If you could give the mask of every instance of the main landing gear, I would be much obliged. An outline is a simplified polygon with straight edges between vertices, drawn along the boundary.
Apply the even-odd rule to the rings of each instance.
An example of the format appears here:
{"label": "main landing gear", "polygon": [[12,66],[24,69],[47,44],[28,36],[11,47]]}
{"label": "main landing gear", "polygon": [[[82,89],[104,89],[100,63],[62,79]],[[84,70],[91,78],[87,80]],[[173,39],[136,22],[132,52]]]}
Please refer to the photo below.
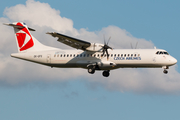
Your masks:
{"label": "main landing gear", "polygon": [[[93,74],[95,73],[96,67],[97,66],[89,66],[88,69],[88,73]],[[110,74],[110,70],[106,70],[105,71],[104,70],[102,74],[104,77],[108,77]]]}
{"label": "main landing gear", "polygon": [[89,68],[88,71],[88,73],[93,74],[95,73],[95,69],[91,68]]}
{"label": "main landing gear", "polygon": [[110,75],[110,71],[108,70],[104,70],[106,71],[103,71],[102,75],[105,77],[108,77]]}
{"label": "main landing gear", "polygon": [[88,67],[88,73],[93,74],[95,73],[96,66],[94,65],[92,65]]}

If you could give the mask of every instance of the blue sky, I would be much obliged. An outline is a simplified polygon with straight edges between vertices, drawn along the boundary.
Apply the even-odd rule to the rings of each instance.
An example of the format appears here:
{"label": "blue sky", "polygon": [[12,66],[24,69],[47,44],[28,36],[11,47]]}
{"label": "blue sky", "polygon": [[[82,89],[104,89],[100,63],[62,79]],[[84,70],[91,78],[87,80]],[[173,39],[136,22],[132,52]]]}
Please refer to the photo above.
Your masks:
{"label": "blue sky", "polygon": [[[171,119],[175,120],[179,120],[180,99],[179,94],[180,90],[177,88],[170,91],[168,87],[172,85],[171,83],[165,84],[165,88],[159,85],[164,84],[162,81],[180,80],[178,76],[175,80],[170,78],[174,75],[179,74],[179,63],[177,63],[176,69],[169,69],[170,74],[166,76],[159,74],[163,71],[159,69],[153,71],[157,71],[156,77],[152,80],[150,78],[146,78],[142,75],[149,72],[150,75],[156,75],[150,73],[153,72],[145,69],[141,70],[134,70],[129,69],[117,70],[117,72],[112,72],[112,76],[107,79],[101,78],[100,72],[92,77],[85,72],[83,72],[84,75],[77,73],[80,76],[76,76],[72,73],[73,78],[63,78],[64,72],[72,72],[64,69],[62,74],[62,69],[47,69],[38,65],[26,62],[9,57],[1,57],[4,60],[13,62],[4,67],[1,60],[0,70],[2,74],[6,72],[7,75],[1,75],[0,80],[0,94],[1,98],[0,109],[0,119],[5,120],[19,120],[23,119],[32,120],[32,119],[37,120],[41,119],[48,120],[52,119],[55,120],[63,119],[70,120],[74,119],[83,120],[101,119],[108,120],[117,120],[121,119],[130,120],[143,120],[160,119],[167,120]],[[130,33],[133,37],[140,39],[142,38],[153,43],[158,48],[165,49],[179,61],[179,56],[180,18],[179,12],[180,1],[174,0],[170,1],[166,0],[151,1],[135,0],[123,1],[117,0],[105,1],[101,0],[97,1],[93,0],[90,1],[84,0],[73,1],[69,0],[60,0],[56,1],[44,0],[40,0],[40,3],[45,3],[49,4],[51,8],[60,11],[60,16],[67,18],[73,21],[73,28],[79,30],[85,27],[86,32],[103,32],[103,28],[107,31],[109,24],[125,30]],[[20,21],[20,18],[12,18],[6,13],[4,11],[6,7],[12,7],[18,4],[26,4],[25,0],[19,0],[13,1],[7,0],[0,3],[1,17],[12,21],[16,19]],[[38,38],[47,37],[43,34],[49,30],[55,30],[55,28],[34,25],[35,23],[25,19],[25,21],[37,29],[37,33],[32,34]],[[130,74],[139,73],[138,79],[143,78],[148,84],[144,84],[138,88],[125,87],[139,82],[136,78],[129,80],[130,78],[124,78],[122,73]],[[13,70],[15,65],[19,65],[17,71],[23,70],[32,75],[21,77],[21,72],[17,72]],[[12,29],[7,28],[12,35],[9,35],[12,45],[16,47]],[[9,56],[15,49],[12,47],[9,51],[5,52],[1,50],[5,56]],[[118,82],[114,82],[115,79],[123,83],[130,80],[131,84],[124,84],[120,86]],[[2,42],[5,35],[1,32],[0,34]],[[116,43],[117,39],[113,39],[112,35],[111,43]],[[42,70],[35,73],[33,72],[35,68]],[[84,71],[79,69],[71,70],[74,71]],[[38,33],[38,30],[44,33],[42,34]],[[7,45],[5,41],[1,45]],[[60,42],[56,45],[61,47]],[[56,42],[50,43],[48,44],[56,44]],[[86,38],[83,35],[79,37]],[[159,81],[162,77],[163,76],[163,80]],[[48,46],[47,39],[45,41]],[[52,75],[56,75],[55,79]],[[48,39],[52,39],[50,36]],[[113,85],[117,83],[119,85]],[[124,43],[119,43],[120,45]]]}

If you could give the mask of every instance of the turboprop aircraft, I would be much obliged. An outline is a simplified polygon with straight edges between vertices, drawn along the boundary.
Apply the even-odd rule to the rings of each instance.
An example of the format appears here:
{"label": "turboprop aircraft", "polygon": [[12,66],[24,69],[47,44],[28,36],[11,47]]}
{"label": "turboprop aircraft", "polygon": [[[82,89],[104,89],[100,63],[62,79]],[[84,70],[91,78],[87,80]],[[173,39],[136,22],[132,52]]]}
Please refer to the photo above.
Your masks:
{"label": "turboprop aircraft", "polygon": [[55,32],[48,32],[47,34],[58,38],[57,42],[58,41],[74,48],[78,50],[65,50],[57,48],[46,46],[40,43],[37,39],[33,37],[29,31],[35,31],[34,29],[28,28],[26,24],[22,22],[18,22],[14,23],[4,23],[5,25],[12,26],[14,29],[16,41],[17,43],[18,53],[11,54],[11,56],[17,58],[36,63],[52,67],[65,68],[83,68],[88,70],[88,73],[93,74],[97,70],[101,70],[103,71],[102,75],[107,78],[110,74],[110,70],[121,68],[162,68],[165,70],[163,71],[166,75],[168,73],[167,69],[171,66],[177,63],[177,60],[168,54],[168,52],[162,49],[112,49],[109,45],[108,47],[108,42],[103,44],[97,43],[92,43]]}

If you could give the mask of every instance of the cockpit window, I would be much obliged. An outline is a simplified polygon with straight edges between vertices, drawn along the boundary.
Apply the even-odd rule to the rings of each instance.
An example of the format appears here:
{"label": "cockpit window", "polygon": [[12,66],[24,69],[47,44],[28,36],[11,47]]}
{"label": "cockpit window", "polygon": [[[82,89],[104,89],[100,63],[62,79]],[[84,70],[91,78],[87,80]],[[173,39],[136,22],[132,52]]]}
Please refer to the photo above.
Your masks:
{"label": "cockpit window", "polygon": [[162,54],[166,55],[170,55],[165,51],[158,51],[155,53],[159,55],[159,54],[163,55]]}
{"label": "cockpit window", "polygon": [[157,51],[156,54],[159,54],[159,51]]}
{"label": "cockpit window", "polygon": [[167,52],[164,52],[164,54],[169,55]]}
{"label": "cockpit window", "polygon": [[159,54],[163,54],[162,50],[161,52],[160,50]]}

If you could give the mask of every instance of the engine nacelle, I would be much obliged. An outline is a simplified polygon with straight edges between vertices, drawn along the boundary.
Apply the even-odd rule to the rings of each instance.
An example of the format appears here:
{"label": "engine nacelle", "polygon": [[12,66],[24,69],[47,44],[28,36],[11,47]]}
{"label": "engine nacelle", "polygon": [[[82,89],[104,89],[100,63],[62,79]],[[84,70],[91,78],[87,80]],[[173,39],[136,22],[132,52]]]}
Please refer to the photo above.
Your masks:
{"label": "engine nacelle", "polygon": [[91,43],[90,47],[86,48],[87,51],[90,51],[97,52],[102,50],[102,47],[105,45],[98,43]]}

